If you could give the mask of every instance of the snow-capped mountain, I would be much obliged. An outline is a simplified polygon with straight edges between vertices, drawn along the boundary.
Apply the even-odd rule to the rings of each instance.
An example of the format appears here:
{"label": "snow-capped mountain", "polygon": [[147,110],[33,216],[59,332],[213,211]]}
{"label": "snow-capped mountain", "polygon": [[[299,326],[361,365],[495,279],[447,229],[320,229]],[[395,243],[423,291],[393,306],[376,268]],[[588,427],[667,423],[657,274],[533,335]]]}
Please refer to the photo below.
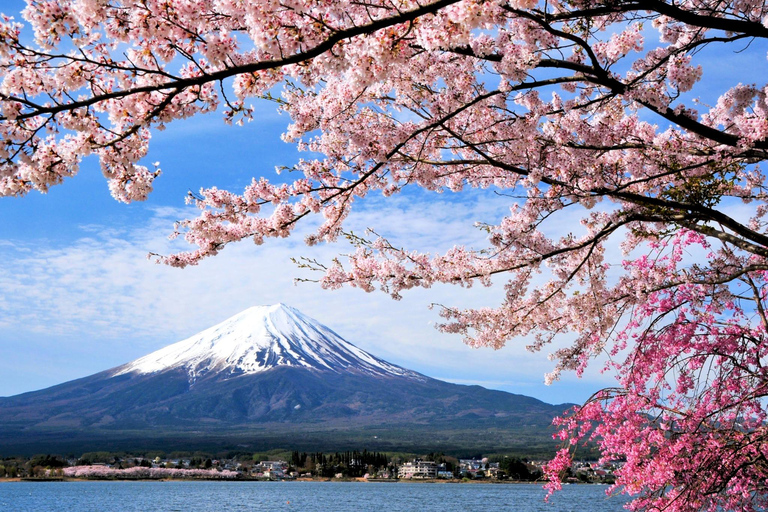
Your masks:
{"label": "snow-capped mountain", "polygon": [[201,376],[213,374],[236,375],[263,372],[279,366],[296,367],[335,372],[349,371],[372,375],[406,377],[418,379],[420,375],[377,358],[353,345],[319,322],[284,304],[252,307],[224,321],[189,338],[159,350],[116,369],[114,376],[128,373],[149,374],[175,369],[182,369],[188,373],[191,383]]}
{"label": "snow-capped mountain", "polygon": [[[0,453],[90,451],[121,446],[125,449],[171,448],[187,450],[214,442],[221,446],[289,446],[313,449],[347,446],[354,436],[366,447],[392,450],[453,445],[500,447],[501,442],[530,444],[532,438],[549,443],[551,419],[567,407],[549,405],[530,397],[440,381],[383,361],[347,342],[330,329],[287,306],[279,305],[254,307],[200,333],[124,365],[46,389],[0,399]],[[373,439],[371,429],[380,434]]]}

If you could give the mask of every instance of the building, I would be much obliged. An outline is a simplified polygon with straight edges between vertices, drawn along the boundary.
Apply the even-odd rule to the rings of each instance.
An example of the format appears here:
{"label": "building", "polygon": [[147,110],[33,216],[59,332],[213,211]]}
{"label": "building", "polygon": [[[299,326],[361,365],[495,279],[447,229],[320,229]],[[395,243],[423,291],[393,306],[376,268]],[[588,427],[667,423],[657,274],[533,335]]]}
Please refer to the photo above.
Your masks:
{"label": "building", "polygon": [[436,463],[432,461],[425,461],[418,459],[405,463],[398,468],[398,478],[403,479],[433,479],[437,477],[437,471],[438,467]]}
{"label": "building", "polygon": [[258,464],[254,465],[250,473],[254,476],[272,479],[281,479],[285,478],[289,465],[286,461],[263,461]]}

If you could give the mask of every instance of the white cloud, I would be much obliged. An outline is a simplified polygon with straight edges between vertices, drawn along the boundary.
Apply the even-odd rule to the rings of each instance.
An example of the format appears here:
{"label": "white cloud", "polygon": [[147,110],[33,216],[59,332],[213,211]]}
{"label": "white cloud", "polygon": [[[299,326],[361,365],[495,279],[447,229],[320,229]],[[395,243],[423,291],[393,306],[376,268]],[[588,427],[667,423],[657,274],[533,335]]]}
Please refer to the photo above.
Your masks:
{"label": "white cloud", "polygon": [[[542,354],[530,354],[523,349],[524,340],[497,351],[468,348],[458,337],[441,334],[432,325],[441,318],[426,306],[433,302],[462,306],[496,305],[502,301],[503,288],[436,286],[431,289],[408,291],[400,302],[380,293],[367,294],[357,289],[326,291],[311,283],[294,285],[293,279],[301,274],[289,258],[304,255],[327,261],[350,247],[342,244],[306,247],[299,236],[283,240],[271,240],[258,248],[247,241],[229,246],[218,256],[183,270],[154,264],[145,258],[148,251],[167,253],[175,246],[165,238],[175,220],[191,213],[184,209],[158,208],[145,225],[129,228],[89,224],[82,226],[82,236],[72,243],[26,240],[0,245],[0,255],[6,263],[0,271],[0,342],[4,347],[0,364],[0,396],[35,389],[100,371],[129,361],[199,331],[253,305],[284,302],[325,323],[348,340],[386,360],[446,380],[460,380],[535,396],[547,396],[550,401],[577,401],[589,395],[585,390],[574,395],[570,386],[545,392],[541,384],[552,363]],[[484,235],[472,225],[474,220],[494,221],[509,208],[503,198],[484,198],[479,194],[467,200],[465,196],[446,196],[440,201],[425,202],[412,197],[368,201],[352,219],[349,227],[359,231],[372,226],[405,246],[440,251],[459,243],[480,246]],[[47,346],[55,347],[46,354],[57,362],[56,371],[33,371],[36,354]],[[598,382],[586,381],[591,388],[599,387]],[[461,207],[449,201],[461,199]]]}

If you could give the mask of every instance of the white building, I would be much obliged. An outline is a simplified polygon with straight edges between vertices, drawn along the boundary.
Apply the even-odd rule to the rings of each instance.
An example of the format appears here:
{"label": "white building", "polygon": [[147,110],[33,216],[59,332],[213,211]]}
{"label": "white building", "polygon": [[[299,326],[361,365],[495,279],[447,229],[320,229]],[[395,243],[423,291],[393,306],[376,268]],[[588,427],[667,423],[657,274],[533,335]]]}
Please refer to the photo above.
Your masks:
{"label": "white building", "polygon": [[436,463],[432,461],[424,461],[417,458],[415,461],[407,462],[402,465],[398,468],[398,478],[403,479],[433,479],[437,477],[437,471],[438,467]]}

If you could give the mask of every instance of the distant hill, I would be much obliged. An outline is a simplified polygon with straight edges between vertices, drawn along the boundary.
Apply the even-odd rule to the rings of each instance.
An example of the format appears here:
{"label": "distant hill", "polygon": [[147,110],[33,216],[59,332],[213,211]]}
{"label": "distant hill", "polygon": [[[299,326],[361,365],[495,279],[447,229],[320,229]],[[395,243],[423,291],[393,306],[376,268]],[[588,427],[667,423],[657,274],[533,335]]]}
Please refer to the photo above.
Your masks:
{"label": "distant hill", "polygon": [[530,397],[440,381],[383,361],[347,342],[330,329],[287,306],[279,305],[254,307],[196,335],[114,369],[46,389],[0,399],[0,454],[94,450],[240,448],[258,450],[277,447],[318,450],[364,448],[381,450],[444,451],[464,450],[537,452],[553,450],[550,422],[569,405],[550,405]]}

